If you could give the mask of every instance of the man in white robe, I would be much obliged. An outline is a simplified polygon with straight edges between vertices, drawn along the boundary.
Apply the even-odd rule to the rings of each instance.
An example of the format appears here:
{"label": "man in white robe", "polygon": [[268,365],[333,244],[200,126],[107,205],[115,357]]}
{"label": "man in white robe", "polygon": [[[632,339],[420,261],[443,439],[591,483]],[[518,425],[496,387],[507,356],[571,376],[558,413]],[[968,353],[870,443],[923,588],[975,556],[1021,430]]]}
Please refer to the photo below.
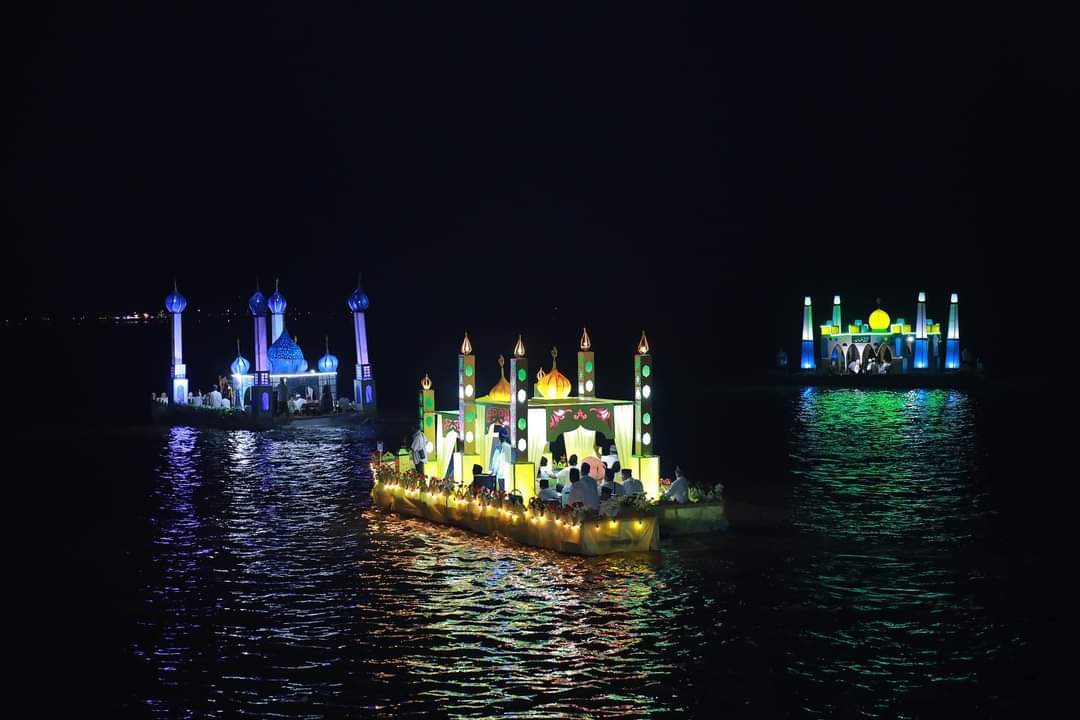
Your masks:
{"label": "man in white robe", "polygon": [[643,485],[640,480],[632,477],[632,470],[628,468],[621,469],[623,494],[627,495],[644,494]]}
{"label": "man in white robe", "polygon": [[427,441],[421,427],[418,427],[413,436],[410,446],[410,455],[412,461],[422,476],[424,475],[424,464],[427,459],[427,453],[426,449]]}
{"label": "man in white robe", "polygon": [[222,393],[215,387],[208,395],[210,407],[213,408],[220,408],[222,404]]}
{"label": "man in white robe", "polygon": [[684,504],[689,502],[688,496],[689,484],[688,480],[682,472],[680,468],[676,467],[676,478],[662,495],[662,497],[673,500],[677,503]]}
{"label": "man in white robe", "polygon": [[583,477],[578,469],[574,468],[570,474],[571,482],[571,487],[568,504],[572,505],[579,502],[585,506],[594,510],[599,510],[599,496],[595,480],[587,475]]}

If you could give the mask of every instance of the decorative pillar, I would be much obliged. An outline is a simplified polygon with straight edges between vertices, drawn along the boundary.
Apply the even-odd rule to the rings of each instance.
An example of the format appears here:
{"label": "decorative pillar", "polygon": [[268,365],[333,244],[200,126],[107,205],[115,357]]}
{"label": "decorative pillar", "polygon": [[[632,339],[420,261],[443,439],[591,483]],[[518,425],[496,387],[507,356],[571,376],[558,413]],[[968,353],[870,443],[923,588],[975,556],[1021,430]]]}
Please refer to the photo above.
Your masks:
{"label": "decorative pillar", "polygon": [[926,297],[925,292],[919,292],[917,302],[915,345],[914,352],[914,368],[919,370],[928,368],[928,347],[926,313]]}
{"label": "decorative pillar", "polygon": [[[830,327],[828,331],[829,335],[833,333],[833,328],[842,327],[842,323],[841,300],[839,295],[834,295],[832,313],[832,317]],[[821,341],[821,359],[823,365],[828,366],[831,362],[831,353],[829,349],[830,339],[825,333],[825,328],[823,327]]]}
{"label": "decorative pillar", "polygon": [[634,462],[636,466],[636,475],[641,481],[646,494],[652,497],[659,496],[659,457],[654,454],[653,394],[654,366],[648,341],[643,329],[635,357],[635,447]]}
{"label": "decorative pillar", "polygon": [[945,367],[949,370],[956,370],[960,368],[959,329],[958,312],[958,293],[951,293],[947,333]]}
{"label": "decorative pillar", "polygon": [[320,392],[321,394],[323,386],[327,388],[332,400],[337,401],[336,373],[339,365],[338,357],[330,353],[328,343],[328,336],[325,336],[325,354],[319,360],[317,364],[317,368],[320,373],[333,373],[333,375],[320,375],[319,380]]}
{"label": "decorative pillar", "polygon": [[272,421],[274,407],[273,394],[270,377],[270,366],[268,356],[268,342],[266,318],[268,308],[266,299],[258,288],[249,300],[249,308],[254,320],[255,356],[254,382],[252,387],[251,412],[256,424],[270,425]]}
{"label": "decorative pillar", "polygon": [[173,405],[185,405],[187,401],[188,387],[188,380],[186,376],[186,365],[183,360],[182,341],[182,314],[187,305],[185,297],[180,294],[174,280],[174,290],[165,298],[165,308],[172,316],[171,347],[172,351],[171,366],[171,393],[170,400]]}
{"label": "decorative pillar", "polygon": [[237,356],[231,364],[230,368],[232,376],[232,382],[234,393],[234,408],[242,410],[244,403],[244,392],[246,388],[244,377],[250,371],[250,362],[240,354],[240,341],[238,337],[236,341],[237,349]]}
{"label": "decorative pillar", "polygon": [[535,495],[535,469],[533,463],[529,462],[528,431],[528,389],[529,373],[525,347],[520,334],[513,350],[510,367],[510,385],[511,389],[510,412],[510,435],[513,458],[513,488],[520,492],[525,502]]}
{"label": "decorative pillar", "polygon": [[802,334],[802,343],[800,368],[804,370],[812,370],[816,368],[813,346],[813,333],[812,302],[810,296],[805,296],[804,301],[804,308]]}
{"label": "decorative pillar", "polygon": [[436,469],[440,467],[437,456],[437,432],[434,393],[432,381],[426,373],[420,384],[421,390],[419,394],[419,419],[426,441],[426,450],[428,457],[428,461]]}
{"label": "decorative pillar", "polygon": [[278,285],[278,279],[275,279],[275,291],[267,300],[268,309],[271,314],[271,344],[277,341],[284,329],[284,314],[287,304],[285,297],[279,292]]}
{"label": "decorative pillar", "polygon": [[369,299],[362,288],[359,274],[357,287],[350,296],[348,300],[348,306],[354,317],[354,325],[357,362],[355,368],[354,393],[354,400],[360,412],[367,414],[374,413],[376,408],[375,380],[373,370],[368,358],[368,345],[366,335],[365,313],[369,306]]}
{"label": "decorative pillar", "polygon": [[459,422],[461,426],[460,440],[462,451],[462,473],[460,481],[471,484],[473,464],[484,464],[477,450],[477,438],[475,432],[476,407],[475,402],[476,377],[475,372],[475,359],[471,343],[466,332],[460,349],[459,360]]}
{"label": "decorative pillar", "polygon": [[594,354],[591,350],[591,340],[588,335],[587,329],[583,327],[583,332],[580,342],[580,348],[578,354],[578,397],[595,398],[595,359]]}

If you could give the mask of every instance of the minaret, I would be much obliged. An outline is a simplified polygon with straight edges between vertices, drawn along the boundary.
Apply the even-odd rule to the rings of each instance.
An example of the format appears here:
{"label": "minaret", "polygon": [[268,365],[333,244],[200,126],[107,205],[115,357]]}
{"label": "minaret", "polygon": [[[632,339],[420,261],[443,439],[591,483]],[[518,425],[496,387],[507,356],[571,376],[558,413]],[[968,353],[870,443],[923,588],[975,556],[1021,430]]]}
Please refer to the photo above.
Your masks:
{"label": "minaret", "polygon": [[[338,358],[329,352],[328,336],[325,336],[325,354],[321,357],[317,363],[317,368],[320,373],[324,373],[325,375],[320,376],[320,386],[327,387],[332,399],[336,401],[337,395],[336,374],[339,364]],[[332,372],[334,375],[327,375]]]}
{"label": "minaret", "polygon": [[172,314],[171,349],[172,347],[171,374],[172,384],[171,401],[173,405],[186,405],[187,401],[188,385],[186,374],[186,366],[183,360],[182,341],[182,314],[187,305],[185,297],[180,294],[174,280],[174,289],[165,299],[165,309]]}
{"label": "minaret", "polygon": [[278,288],[278,279],[275,279],[275,292],[267,299],[267,305],[271,315],[271,343],[276,342],[284,330],[284,315],[287,304],[285,297],[281,294]]}
{"label": "minaret", "polygon": [[520,334],[514,347],[510,365],[510,384],[511,390],[510,413],[510,438],[513,456],[513,488],[507,488],[508,492],[514,488],[520,492],[525,503],[535,495],[535,476],[534,465],[529,461],[528,418],[528,391],[529,373],[525,347]]}
{"label": "minaret", "polygon": [[426,447],[429,462],[436,471],[433,475],[440,477],[438,470],[441,466],[436,453],[437,446],[436,442],[437,437],[435,405],[433,385],[429,376],[426,373],[420,384],[421,390],[419,394],[419,413],[420,423],[427,442]]}
{"label": "minaret", "polygon": [[266,319],[268,309],[266,299],[258,288],[249,300],[249,308],[254,320],[255,349],[254,354],[254,377],[252,389],[251,408],[252,415],[257,423],[270,424],[274,406],[272,399],[273,390],[270,379],[270,365],[268,355],[268,343]]}
{"label": "minaret", "polygon": [[802,344],[800,368],[804,370],[812,370],[816,368],[813,347],[813,331],[812,302],[810,296],[805,296],[804,301],[804,312],[802,332]]}
{"label": "minaret", "polygon": [[834,295],[832,318],[832,325],[837,326],[842,326],[841,300],[839,295]]}
{"label": "minaret", "polygon": [[250,364],[248,360],[241,355],[240,346],[240,340],[238,337],[236,341],[237,353],[236,357],[230,365],[231,377],[234,393],[236,409],[243,409],[245,385],[244,376],[250,371]]}
{"label": "minaret", "polygon": [[594,354],[591,350],[591,341],[585,327],[580,342],[580,349],[578,353],[578,397],[595,398],[595,359]]}
{"label": "minaret", "polygon": [[357,362],[355,369],[354,392],[354,400],[362,413],[374,413],[376,409],[375,378],[368,356],[368,347],[366,334],[365,313],[369,306],[369,299],[362,289],[360,274],[356,288],[348,299],[348,306],[354,317],[355,338]]}
{"label": "minaret", "polygon": [[659,458],[654,451],[653,396],[654,365],[652,360],[650,346],[643,329],[634,357],[635,379],[635,447],[634,462],[637,466],[634,475],[642,482],[646,495],[656,498],[659,494]]}
{"label": "minaret", "polygon": [[926,369],[928,366],[928,346],[926,320],[926,293],[921,291],[918,293],[917,304],[915,336],[914,359],[913,363],[915,369]]}
{"label": "minaret", "polygon": [[462,449],[461,456],[462,473],[454,476],[461,482],[472,483],[472,465],[485,463],[477,451],[475,389],[476,385],[475,362],[472,346],[466,331],[461,345],[458,364],[459,372],[459,423],[461,427],[459,437]]}
{"label": "minaret", "polygon": [[951,293],[947,333],[945,368],[951,370],[959,369],[960,365],[959,331],[958,310],[958,293]]}

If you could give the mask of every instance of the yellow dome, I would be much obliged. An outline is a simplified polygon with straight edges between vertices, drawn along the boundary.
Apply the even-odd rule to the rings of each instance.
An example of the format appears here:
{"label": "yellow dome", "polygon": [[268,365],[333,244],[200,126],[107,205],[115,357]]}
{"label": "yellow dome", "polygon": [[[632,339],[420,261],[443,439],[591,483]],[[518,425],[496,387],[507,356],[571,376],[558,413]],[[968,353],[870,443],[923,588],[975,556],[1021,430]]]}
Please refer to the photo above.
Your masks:
{"label": "yellow dome", "polygon": [[571,382],[556,368],[557,348],[552,350],[553,364],[552,370],[541,377],[535,386],[537,395],[544,398],[553,399],[560,399],[569,397],[572,387]]}
{"label": "yellow dome", "polygon": [[504,366],[505,362],[504,358],[501,354],[499,357],[500,373],[500,380],[492,387],[487,396],[478,399],[496,402],[510,402],[511,396],[511,387],[504,374]]}
{"label": "yellow dome", "polygon": [[886,312],[879,308],[871,313],[869,317],[869,325],[872,331],[883,331],[889,329],[891,322],[891,318]]}

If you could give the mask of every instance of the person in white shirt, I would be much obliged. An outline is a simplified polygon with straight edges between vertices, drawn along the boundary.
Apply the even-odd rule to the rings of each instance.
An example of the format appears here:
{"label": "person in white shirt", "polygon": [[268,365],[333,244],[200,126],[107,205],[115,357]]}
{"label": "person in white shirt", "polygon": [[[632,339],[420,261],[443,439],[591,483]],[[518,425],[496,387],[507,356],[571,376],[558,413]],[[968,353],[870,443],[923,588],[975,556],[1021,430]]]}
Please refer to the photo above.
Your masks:
{"label": "person in white shirt", "polygon": [[503,435],[501,441],[500,446],[501,450],[500,453],[501,459],[499,465],[499,473],[496,475],[500,491],[505,491],[507,485],[507,481],[510,477],[513,468],[512,451],[512,447],[507,436]]}
{"label": "person in white shirt", "polygon": [[619,459],[616,445],[610,445],[608,454],[603,456],[601,459],[607,468],[612,468]]}
{"label": "person in white shirt", "polygon": [[643,486],[640,480],[632,477],[632,471],[629,467],[622,469],[622,482],[623,494],[627,495],[644,494]]}
{"label": "person in white shirt", "polygon": [[689,482],[678,466],[676,469],[676,479],[663,494],[664,498],[672,499],[677,503],[688,503],[688,498]]}
{"label": "person in white shirt", "polygon": [[572,505],[580,502],[586,507],[596,510],[599,510],[599,497],[596,484],[593,479],[588,477],[587,472],[583,475],[576,467],[570,472],[571,486],[568,505]]}
{"label": "person in white shirt", "polygon": [[211,408],[220,408],[222,404],[222,395],[220,391],[216,387],[208,394],[209,403]]}
{"label": "person in white shirt", "polygon": [[542,456],[540,460],[540,465],[537,473],[535,487],[535,493],[539,495],[541,486],[539,481],[546,479],[550,481],[548,485],[553,485],[555,476],[548,465],[546,457]]}
{"label": "person in white shirt", "polygon": [[163,392],[159,397],[158,402],[163,405],[169,405],[169,400],[167,394]]}
{"label": "person in white shirt", "polygon": [[568,465],[557,473],[556,478],[556,484],[562,484],[564,494],[568,492],[566,489],[570,484],[569,475],[570,477],[570,471],[577,468],[578,460],[576,454],[570,456]]}
{"label": "person in white shirt", "polygon": [[227,409],[231,409],[231,399],[227,397],[223,397],[221,400],[221,407]]}
{"label": "person in white shirt", "polygon": [[419,473],[424,477],[424,464],[427,459],[427,454],[426,449],[427,441],[422,429],[422,425],[415,430],[410,446],[410,451],[411,459]]}
{"label": "person in white shirt", "polygon": [[540,481],[540,489],[539,496],[540,500],[545,502],[560,501],[560,496],[554,489],[549,486],[550,481],[546,478],[542,478]]}

